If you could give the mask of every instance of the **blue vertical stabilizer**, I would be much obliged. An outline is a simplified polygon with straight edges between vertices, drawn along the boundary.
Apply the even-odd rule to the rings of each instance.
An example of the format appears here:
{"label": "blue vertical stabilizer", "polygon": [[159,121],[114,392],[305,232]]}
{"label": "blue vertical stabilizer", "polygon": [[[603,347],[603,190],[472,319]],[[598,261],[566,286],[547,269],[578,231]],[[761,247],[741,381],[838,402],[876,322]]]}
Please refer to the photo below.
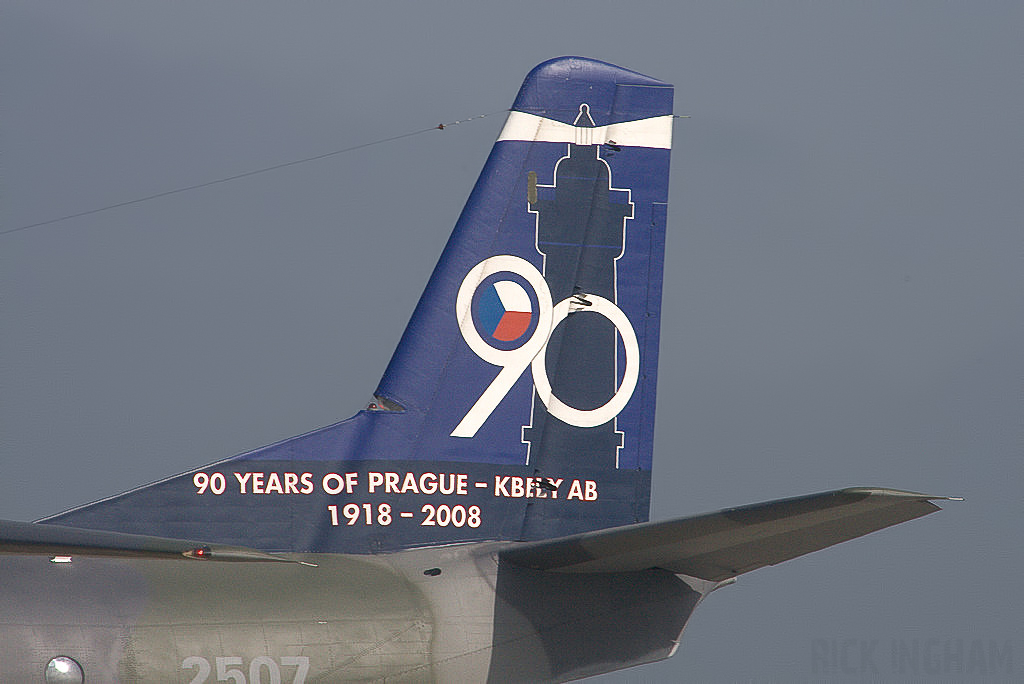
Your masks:
{"label": "blue vertical stabilizer", "polygon": [[648,518],[665,227],[672,125],[672,86],[595,60],[567,56],[542,63],[527,76],[507,120],[378,387],[374,404],[349,420],[46,519],[68,525],[242,545],[266,550],[368,553],[472,539],[536,540],[642,521]]}

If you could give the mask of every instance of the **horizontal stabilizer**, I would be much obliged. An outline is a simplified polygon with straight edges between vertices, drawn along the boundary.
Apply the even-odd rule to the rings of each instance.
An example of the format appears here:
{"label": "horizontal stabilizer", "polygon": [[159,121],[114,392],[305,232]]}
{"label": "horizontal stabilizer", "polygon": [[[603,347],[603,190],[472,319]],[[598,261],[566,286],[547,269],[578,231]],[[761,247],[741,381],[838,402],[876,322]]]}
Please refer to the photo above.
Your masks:
{"label": "horizontal stabilizer", "polygon": [[57,525],[6,521],[0,521],[0,553],[29,555],[74,556],[96,556],[129,558],[193,558],[199,560],[238,561],[262,561],[295,562],[290,559],[264,552],[246,548],[142,535],[83,529]]}
{"label": "horizontal stabilizer", "polygon": [[515,546],[502,553],[503,559],[517,565],[534,569],[570,573],[623,572],[659,568],[711,581],[722,581],[768,565],[772,565],[940,510],[931,500],[950,498],[882,488],[850,488],[834,491],[750,505],[698,516],[653,523],[644,523],[579,534],[564,538]]}

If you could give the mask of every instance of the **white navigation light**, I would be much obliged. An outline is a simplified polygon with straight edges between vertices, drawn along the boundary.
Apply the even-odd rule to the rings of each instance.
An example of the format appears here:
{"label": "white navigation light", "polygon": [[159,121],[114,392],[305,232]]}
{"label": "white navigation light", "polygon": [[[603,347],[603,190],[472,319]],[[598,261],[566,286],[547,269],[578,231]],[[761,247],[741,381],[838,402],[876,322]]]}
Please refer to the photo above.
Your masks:
{"label": "white navigation light", "polygon": [[78,662],[71,658],[66,656],[59,656],[50,660],[45,671],[45,680],[47,684],[82,684],[84,680],[84,674],[82,669]]}

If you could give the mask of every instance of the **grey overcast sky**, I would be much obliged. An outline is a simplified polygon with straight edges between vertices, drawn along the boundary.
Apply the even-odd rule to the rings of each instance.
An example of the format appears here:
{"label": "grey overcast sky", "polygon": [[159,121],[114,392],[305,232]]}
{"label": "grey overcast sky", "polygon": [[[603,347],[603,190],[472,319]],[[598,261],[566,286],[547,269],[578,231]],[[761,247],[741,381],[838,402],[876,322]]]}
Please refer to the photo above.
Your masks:
{"label": "grey overcast sky", "polygon": [[[934,515],[748,576],[714,594],[697,610],[672,660],[595,679],[602,682],[1018,681],[1023,677],[1024,459],[1024,6],[1019,2],[539,2],[492,3],[7,2],[0,5],[0,222],[9,229],[506,108],[530,67],[552,56],[576,54],[603,59],[675,84],[677,114],[672,171],[652,518],[660,519],[846,486],[879,485],[968,498]],[[441,131],[0,237],[0,519],[30,520],[335,421],[362,407],[377,382],[503,120],[500,114]],[[890,656],[917,648],[918,660]]]}

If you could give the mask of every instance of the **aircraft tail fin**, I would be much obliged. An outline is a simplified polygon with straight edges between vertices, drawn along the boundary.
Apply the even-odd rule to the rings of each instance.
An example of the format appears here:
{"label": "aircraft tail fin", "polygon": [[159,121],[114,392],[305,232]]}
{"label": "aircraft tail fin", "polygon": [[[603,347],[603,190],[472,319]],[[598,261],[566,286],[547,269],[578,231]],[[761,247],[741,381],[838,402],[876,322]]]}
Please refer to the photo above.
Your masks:
{"label": "aircraft tail fin", "polygon": [[672,86],[652,78],[595,60],[566,56],[540,64],[527,77],[370,405],[352,419],[49,518],[46,522],[175,538],[204,539],[266,550],[370,552],[477,539],[535,540],[648,520],[663,261],[672,124]]}

